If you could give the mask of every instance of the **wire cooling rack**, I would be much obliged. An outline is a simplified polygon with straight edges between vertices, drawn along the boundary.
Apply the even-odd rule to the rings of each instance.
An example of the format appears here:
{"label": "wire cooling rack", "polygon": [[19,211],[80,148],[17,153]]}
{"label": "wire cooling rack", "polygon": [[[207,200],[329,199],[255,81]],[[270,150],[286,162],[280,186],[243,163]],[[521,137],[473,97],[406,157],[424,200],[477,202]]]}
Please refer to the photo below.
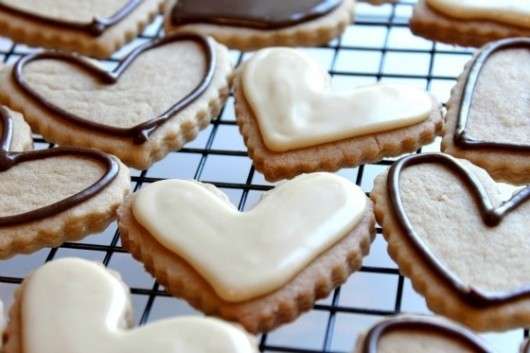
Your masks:
{"label": "wire cooling rack", "polygon": [[[442,102],[446,101],[457,76],[471,55],[471,50],[431,42],[412,35],[407,25],[415,1],[402,1],[396,4],[375,7],[365,3],[359,3],[356,12],[356,23],[348,28],[342,37],[325,46],[303,49],[330,71],[334,88],[345,89],[358,85],[379,81],[408,84],[428,89]],[[259,338],[261,351],[307,353],[351,351],[358,333],[385,316],[401,313],[429,313],[423,299],[413,291],[409,281],[400,275],[395,264],[387,255],[385,243],[378,228],[378,234],[363,267],[327,298],[318,302],[312,310],[295,321]],[[259,200],[260,193],[273,187],[253,168],[236,125],[232,98],[230,98],[219,117],[193,141],[180,151],[172,153],[146,171],[131,170],[133,190],[138,190],[145,184],[167,178],[192,178],[211,183],[221,188],[242,211],[251,207]],[[8,308],[11,303],[13,291],[27,274],[46,261],[67,256],[74,256],[102,262],[107,266],[119,272],[131,289],[136,323],[140,325],[166,317],[188,314],[201,315],[183,301],[169,296],[121,246],[115,223],[106,230],[79,242],[65,244],[59,248],[41,250],[31,255],[17,257],[0,263],[0,297]],[[374,177],[390,165],[394,159],[388,159],[378,163],[343,169],[337,173],[360,185],[368,194],[372,187]],[[517,330],[505,333],[483,335],[497,353],[514,353],[527,331]],[[162,34],[162,18],[157,18],[138,39],[118,52],[109,60],[104,62],[110,69],[134,47]],[[0,55],[4,62],[10,63],[35,49],[0,38]],[[232,59],[236,65],[249,55],[232,50]],[[35,145],[38,149],[51,147],[39,136],[35,136]],[[439,151],[439,140],[432,144],[424,147],[422,151]]]}

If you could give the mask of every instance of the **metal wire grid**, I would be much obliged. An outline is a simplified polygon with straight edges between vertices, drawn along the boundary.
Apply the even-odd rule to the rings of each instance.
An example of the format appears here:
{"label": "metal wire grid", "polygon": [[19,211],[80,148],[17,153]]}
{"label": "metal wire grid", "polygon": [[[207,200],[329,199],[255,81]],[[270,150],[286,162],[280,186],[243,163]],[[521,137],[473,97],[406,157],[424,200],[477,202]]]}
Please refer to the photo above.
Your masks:
{"label": "metal wire grid", "polygon": [[[445,101],[458,73],[470,56],[470,50],[437,44],[414,37],[408,32],[407,25],[414,1],[402,1],[396,4],[376,7],[361,3],[357,6],[357,21],[341,38],[316,49],[308,49],[318,59],[328,64],[333,80],[347,86],[374,81],[403,81],[426,88]],[[410,285],[399,273],[396,266],[385,254],[380,227],[376,241],[363,267],[343,286],[335,290],[330,297],[317,303],[312,311],[295,322],[269,334],[260,335],[260,351],[309,353],[350,351],[358,332],[366,329],[369,324],[385,316],[405,312],[428,312],[422,299],[411,290]],[[223,189],[237,205],[240,210],[248,209],[258,198],[260,193],[273,187],[253,168],[237,131],[231,98],[217,119],[193,141],[180,151],[172,153],[164,160],[145,171],[131,170],[133,190],[138,190],[145,184],[171,177],[192,178],[211,183]],[[159,284],[153,281],[120,245],[119,235],[114,224],[102,234],[89,237],[82,241],[64,244],[59,248],[45,249],[28,256],[22,256],[0,263],[0,295],[7,307],[11,303],[13,290],[30,271],[46,261],[65,256],[79,256],[103,262],[107,266],[119,271],[130,286],[138,325],[163,317],[196,312],[181,301],[170,297]],[[375,175],[392,163],[392,158],[378,163],[343,169],[341,173],[369,192]],[[500,335],[485,335],[498,348],[498,352],[514,352],[523,337],[523,329]],[[111,67],[117,63],[124,54],[139,44],[162,34],[162,21],[159,17],[134,43],[117,53],[105,63]],[[0,38],[0,55],[7,64],[34,49]],[[40,136],[34,136],[36,148],[51,148]],[[239,64],[246,55],[232,50],[234,61]],[[423,149],[438,150],[439,141]],[[349,63],[361,63],[360,68],[355,65],[349,67]]]}

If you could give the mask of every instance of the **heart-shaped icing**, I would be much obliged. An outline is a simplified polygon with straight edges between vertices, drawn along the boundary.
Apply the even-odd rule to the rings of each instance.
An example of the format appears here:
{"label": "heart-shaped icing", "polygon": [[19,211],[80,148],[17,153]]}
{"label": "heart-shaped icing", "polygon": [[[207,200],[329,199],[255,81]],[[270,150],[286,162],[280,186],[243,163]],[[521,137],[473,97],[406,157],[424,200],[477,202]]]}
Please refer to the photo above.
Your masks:
{"label": "heart-shaped icing", "polygon": [[0,3],[0,10],[27,17],[37,21],[49,23],[87,32],[96,35],[100,35],[108,28],[118,23],[138,7],[142,2],[142,0],[105,0],[73,1],[41,0],[37,1],[25,0],[2,0]]}
{"label": "heart-shaped icing", "polygon": [[[528,139],[528,133],[524,133],[529,127],[527,116],[524,112],[527,108],[526,90],[506,90],[501,98],[488,94],[480,94],[487,102],[474,102],[475,93],[481,89],[479,83],[482,73],[486,70],[493,55],[501,55],[501,51],[520,48],[530,49],[530,40],[523,38],[502,40],[491,44],[484,48],[474,60],[467,76],[463,92],[458,106],[456,130],[454,137],[455,144],[466,149],[495,149],[501,151],[523,151],[530,152],[530,143]],[[501,141],[492,141],[490,137],[484,136],[474,136],[469,130],[473,124],[475,128],[480,124],[480,119],[485,119],[487,115],[491,119],[495,119],[505,138]],[[512,116],[501,115],[503,110],[511,111],[516,109],[524,109],[519,115],[523,117],[524,121],[514,122]],[[488,131],[482,131],[483,134],[498,134],[498,132]],[[491,76],[490,79],[496,80],[496,76]],[[499,100],[495,105],[490,103]],[[498,65],[496,62],[490,65]],[[472,108],[479,110],[474,112]]]}
{"label": "heart-shaped icing", "polygon": [[128,329],[129,301],[128,292],[122,282],[101,265],[80,259],[68,258],[50,262],[38,269],[24,282],[21,300],[21,338],[25,353],[86,353],[90,352],[107,353],[127,352],[132,353],[157,352],[161,353],[194,352],[251,353],[256,351],[247,335],[241,330],[218,319],[195,317],[185,317],[162,320],[140,328]]}
{"label": "heart-shaped icing", "polygon": [[[9,210],[1,209],[0,226],[10,226],[42,219],[69,209],[83,202],[97,194],[110,184],[117,177],[119,170],[119,165],[116,160],[105,154],[96,151],[73,148],[55,148],[43,150],[23,152],[9,152],[13,131],[13,122],[7,109],[0,107],[0,122],[2,126],[2,134],[0,138],[0,191],[4,201],[13,198],[13,204],[19,207],[10,206]],[[79,162],[71,161],[67,169],[61,169],[56,164],[54,173],[56,178],[54,187],[46,191],[47,195],[58,200],[50,204],[41,204],[31,197],[35,192],[35,185],[42,187],[42,180],[34,180],[39,177],[38,172],[40,166],[52,159],[58,159],[66,157],[74,158]],[[104,175],[98,175],[96,181],[88,184],[80,191],[72,195],[68,192],[69,188],[59,181],[67,178],[70,168],[76,168],[72,164],[85,163],[89,161],[103,165],[105,169]],[[1,184],[2,178],[11,178],[18,181],[17,190],[4,189]],[[77,185],[85,180],[74,180],[70,184]],[[87,169],[87,177],[91,177],[92,173]],[[15,202],[27,199],[27,202]],[[25,173],[24,168],[31,169]],[[21,209],[22,203],[25,208]]]}
{"label": "heart-shaped icing", "polygon": [[330,88],[330,78],[327,72],[309,57],[297,50],[286,48],[272,48],[259,51],[245,64],[241,75],[243,92],[255,115],[265,144],[272,151],[280,152],[332,142],[348,138],[391,130],[420,123],[428,118],[433,108],[432,99],[427,93],[413,87],[384,85],[380,84],[358,88],[343,92],[333,92]]}
{"label": "heart-shaped icing", "polygon": [[[475,333],[463,327],[441,319],[426,317],[403,316],[387,319],[380,322],[373,326],[367,333],[362,344],[361,349],[357,353],[373,353],[394,351],[397,352],[408,352],[408,349],[417,349],[421,351],[436,352],[456,352],[492,353]],[[403,347],[403,345],[409,345],[409,347]],[[428,350],[424,349],[428,346]]]}
{"label": "heart-shaped icing", "polygon": [[[530,294],[530,276],[526,268],[510,266],[511,263],[524,263],[530,249],[527,237],[529,227],[530,201],[530,186],[517,190],[508,200],[503,200],[495,182],[486,175],[477,175],[481,171],[476,167],[462,165],[459,161],[447,155],[441,154],[424,154],[405,157],[394,164],[389,171],[387,185],[395,216],[404,233],[412,242],[415,248],[441,277],[445,279],[454,290],[473,305],[501,304]],[[442,219],[451,222],[458,218],[458,232],[452,226],[448,229],[444,228],[445,221],[426,226],[422,219]],[[462,265],[460,254],[476,255],[479,250],[481,255],[473,257],[475,263]],[[503,260],[488,261],[498,253],[511,254]],[[448,189],[441,193],[428,185],[447,185]],[[438,174],[433,177],[432,168],[437,168]],[[412,206],[420,201],[421,209]],[[502,276],[491,275],[503,272]],[[487,246],[476,246],[485,242]],[[476,267],[481,271],[473,271]]]}
{"label": "heart-shaped icing", "polygon": [[210,284],[218,295],[226,301],[239,302],[266,294],[280,288],[322,253],[352,231],[365,213],[368,201],[362,189],[344,179],[329,173],[315,173],[300,176],[280,185],[266,194],[260,203],[250,211],[240,212],[228,201],[206,185],[192,181],[170,180],[151,184],[137,192],[132,207],[134,217],[159,243],[185,260]]}
{"label": "heart-shaped icing", "polygon": [[[50,51],[40,52],[23,57],[17,63],[13,71],[15,81],[36,103],[56,114],[67,122],[91,130],[117,137],[130,137],[137,143],[144,143],[151,133],[200,97],[210,85],[215,69],[215,52],[210,41],[204,36],[193,34],[178,34],[145,43],[134,50],[110,73],[93,62],[73,54]],[[196,82],[192,80],[178,81],[178,75],[183,72],[194,73],[201,79]],[[194,56],[190,54],[199,51],[198,56],[204,58],[204,66],[194,62]],[[146,81],[144,76],[147,71],[160,82]],[[172,97],[170,92],[174,90],[186,92],[182,97]],[[108,102],[114,97],[123,97],[119,105]],[[89,110],[91,116],[81,116],[82,112]],[[76,81],[72,82],[70,78],[76,76]],[[116,124],[109,124],[113,119]],[[183,60],[176,60],[177,56]]]}
{"label": "heart-shaped icing", "polygon": [[173,9],[171,19],[174,26],[201,23],[210,23],[228,26],[244,27],[265,30],[278,29],[291,26],[323,16],[339,6],[342,0],[284,0],[280,1],[238,0],[219,1],[215,0],[179,0]]}
{"label": "heart-shaped icing", "polygon": [[474,0],[426,0],[429,6],[453,18],[468,20],[487,20],[495,22],[499,22],[520,27],[530,27],[530,3],[519,0],[482,0],[478,1]]}

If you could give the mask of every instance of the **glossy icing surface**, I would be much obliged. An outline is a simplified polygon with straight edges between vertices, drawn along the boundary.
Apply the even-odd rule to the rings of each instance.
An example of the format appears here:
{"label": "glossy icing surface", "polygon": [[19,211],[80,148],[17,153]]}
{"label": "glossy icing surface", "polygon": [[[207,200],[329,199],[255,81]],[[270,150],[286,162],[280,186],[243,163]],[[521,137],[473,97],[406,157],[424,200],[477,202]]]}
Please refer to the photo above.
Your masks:
{"label": "glossy icing surface", "polygon": [[159,243],[182,258],[210,283],[217,294],[226,301],[239,302],[274,291],[285,284],[320,254],[352,231],[364,215],[368,202],[363,190],[345,179],[328,173],[315,173],[302,175],[280,185],[267,193],[256,207],[246,212],[240,212],[211,186],[192,181],[170,180],[151,184],[137,192],[133,205],[133,212],[136,219]]}
{"label": "glossy icing surface", "polygon": [[331,90],[329,74],[309,57],[297,50],[286,48],[262,49],[248,61],[243,68],[241,79],[245,96],[257,120],[266,146],[272,151],[281,152],[337,141],[342,139],[391,130],[416,124],[426,120],[433,108],[432,98],[426,92],[412,87],[379,84],[355,88],[349,91],[337,92]]}
{"label": "glossy icing surface", "polygon": [[101,265],[81,259],[67,258],[48,263],[32,274],[25,284],[22,299],[22,338],[25,353],[119,353],[162,352],[166,353],[195,352],[251,353],[256,351],[246,334],[232,325],[216,319],[195,317],[184,317],[162,320],[144,327],[127,330],[124,315],[128,309],[128,292],[121,282]]}
{"label": "glossy icing surface", "polygon": [[291,26],[317,18],[328,13],[340,5],[343,0],[270,0],[266,1],[244,0],[230,0],[226,1],[210,0],[179,0],[172,11],[172,23],[176,26],[181,25],[203,23],[268,30],[279,29]]}

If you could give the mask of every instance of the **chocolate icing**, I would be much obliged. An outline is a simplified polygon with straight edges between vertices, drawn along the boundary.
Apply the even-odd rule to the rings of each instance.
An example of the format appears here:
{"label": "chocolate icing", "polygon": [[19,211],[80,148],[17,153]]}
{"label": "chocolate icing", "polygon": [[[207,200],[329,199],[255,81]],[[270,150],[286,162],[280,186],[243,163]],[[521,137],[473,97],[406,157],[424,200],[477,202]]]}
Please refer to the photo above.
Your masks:
{"label": "chocolate icing", "polygon": [[100,36],[109,28],[115,25],[121,21],[136,9],[144,0],[130,0],[122,7],[116,13],[109,17],[94,18],[90,23],[68,21],[46,17],[41,15],[28,12],[21,10],[0,2],[0,10],[11,14],[28,18],[32,20],[69,29],[82,31],[88,33],[93,36]]}
{"label": "chocolate icing", "polygon": [[[216,61],[215,50],[212,44],[206,37],[195,34],[184,33],[161,38],[144,44],[134,50],[111,72],[102,69],[88,60],[74,54],[52,51],[44,51],[22,57],[16,64],[13,70],[14,80],[24,92],[37,103],[68,122],[90,130],[109,135],[132,138],[134,143],[139,144],[146,142],[151,134],[168,120],[191,104],[205,92],[213,79]],[[114,127],[89,120],[71,113],[49,101],[31,88],[30,84],[25,80],[23,70],[28,63],[44,59],[55,59],[72,63],[94,75],[103,83],[110,84],[116,83],[129,66],[144,52],[177,41],[194,41],[203,49],[207,63],[206,73],[198,85],[188,94],[160,115],[156,117],[129,128]]]}
{"label": "chocolate icing", "polygon": [[420,238],[407,216],[400,194],[400,175],[404,169],[420,164],[434,163],[444,166],[458,176],[474,197],[484,223],[491,227],[497,226],[511,212],[526,202],[530,200],[530,185],[514,194],[509,200],[503,202],[495,208],[480,181],[455,159],[448,155],[436,153],[427,153],[405,157],[393,164],[389,171],[387,182],[387,187],[395,216],[403,232],[408,238],[416,249],[438,274],[466,300],[472,305],[483,306],[494,304],[501,304],[530,295],[530,285],[512,291],[497,293],[486,292],[462,283],[456,274],[452,272],[440,261],[434,255]]}
{"label": "chocolate icing", "polygon": [[80,192],[62,200],[46,206],[24,213],[10,216],[0,217],[0,227],[7,226],[14,226],[23,223],[31,222],[55,215],[71,208],[93,197],[109,185],[116,177],[119,171],[119,164],[115,159],[105,154],[93,150],[61,147],[43,150],[24,152],[10,152],[10,148],[13,134],[13,121],[8,111],[4,107],[0,107],[0,122],[3,128],[2,134],[0,137],[0,174],[5,171],[21,163],[31,161],[63,156],[70,156],[94,160],[104,165],[106,170],[105,174],[97,181],[93,184]]}
{"label": "chocolate icing", "polygon": [[479,353],[492,353],[478,338],[474,333],[462,327],[429,319],[399,317],[385,320],[377,324],[371,328],[364,339],[363,348],[363,353],[378,353],[378,344],[381,338],[387,333],[401,329],[410,330],[425,330],[432,331],[446,335],[449,337],[460,341]]}
{"label": "chocolate icing", "polygon": [[171,12],[171,20],[174,27],[188,24],[207,23],[227,26],[242,27],[264,30],[280,29],[315,19],[325,15],[337,8],[343,0],[270,0],[266,1],[248,0],[231,0],[227,1],[209,0],[179,0]]}
{"label": "chocolate icing", "polygon": [[512,143],[505,143],[479,140],[470,136],[466,130],[470,113],[473,97],[480,74],[487,61],[493,54],[502,50],[521,48],[530,49],[530,39],[518,38],[497,41],[485,47],[474,60],[470,68],[465,82],[464,89],[458,108],[457,117],[457,123],[454,138],[454,143],[462,148],[471,149],[500,149],[508,151],[519,151],[530,152],[530,144]]}

